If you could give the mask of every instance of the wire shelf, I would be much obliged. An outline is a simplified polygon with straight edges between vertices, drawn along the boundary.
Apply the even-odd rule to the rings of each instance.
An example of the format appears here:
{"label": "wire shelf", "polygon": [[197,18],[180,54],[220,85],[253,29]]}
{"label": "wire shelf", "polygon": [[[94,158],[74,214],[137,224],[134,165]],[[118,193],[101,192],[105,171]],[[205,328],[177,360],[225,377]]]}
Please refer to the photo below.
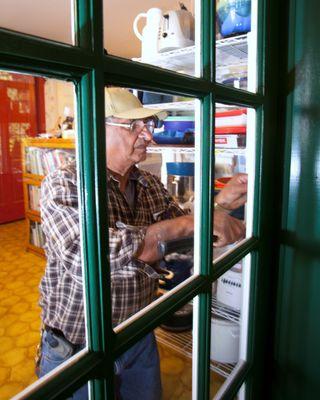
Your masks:
{"label": "wire shelf", "polygon": [[247,34],[241,35],[229,38],[221,39],[216,42],[216,67],[224,67],[230,65],[236,65],[246,63],[248,54]]}
{"label": "wire shelf", "polygon": [[194,111],[195,106],[194,101],[195,100],[190,100],[186,101],[177,101],[168,103],[150,104],[145,104],[144,106],[149,108],[158,109],[163,109],[169,111]]}
{"label": "wire shelf", "polygon": [[192,335],[191,331],[178,333],[171,332],[164,330],[161,328],[157,328],[155,331],[156,337],[158,342],[171,349],[176,351],[178,353],[188,357],[188,358],[192,358]]}
{"label": "wire shelf", "polygon": [[[190,111],[194,112],[195,108],[195,101],[193,100],[184,101],[175,101],[168,103],[146,104],[143,106],[147,108],[158,109],[169,111]],[[228,105],[229,104],[216,103],[216,107],[220,109],[236,109],[240,108],[238,106]]]}
{"label": "wire shelf", "polygon": [[170,151],[170,153],[175,154],[194,154],[195,149],[194,146],[184,147],[180,145],[167,145],[163,146],[159,145],[150,145],[147,149],[147,153],[159,153],[161,154],[166,151]]}
{"label": "wire shelf", "polygon": [[[187,46],[189,47],[181,48],[158,54],[155,58],[150,59],[147,63],[156,66],[174,71],[191,75],[195,75],[194,63],[195,65],[195,46]],[[248,55],[247,34],[223,39],[216,41],[216,67],[218,68],[222,66],[235,65],[246,63]],[[133,58],[132,61],[143,62],[141,58]]]}
{"label": "wire shelf", "polygon": [[[194,75],[195,53],[195,46],[188,46],[188,47],[177,49],[162,53],[158,53],[157,57],[148,61],[147,63],[153,65],[182,73]],[[133,58],[133,61],[144,62],[141,58]]]}
{"label": "wire shelf", "polygon": [[218,302],[215,295],[212,295],[212,300],[211,309],[212,313],[216,315],[226,319],[233,322],[238,323],[240,322],[240,311],[237,310],[227,306],[220,302]]}
{"label": "wire shelf", "polygon": [[[157,342],[168,348],[173,350],[180,354],[189,358],[192,358],[192,331],[178,333],[170,332],[164,330],[158,327],[155,331]],[[219,363],[211,360],[210,365],[210,369],[220,375],[226,378],[230,375],[236,364],[229,364]]]}

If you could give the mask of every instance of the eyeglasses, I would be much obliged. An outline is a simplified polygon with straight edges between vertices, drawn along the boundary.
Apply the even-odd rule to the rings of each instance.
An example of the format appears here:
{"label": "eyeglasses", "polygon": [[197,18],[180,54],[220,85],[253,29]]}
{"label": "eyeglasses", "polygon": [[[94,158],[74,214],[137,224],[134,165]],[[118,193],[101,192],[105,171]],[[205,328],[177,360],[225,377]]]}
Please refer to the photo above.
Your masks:
{"label": "eyeglasses", "polygon": [[153,135],[156,124],[154,120],[147,120],[149,121],[145,122],[142,120],[134,120],[130,123],[122,123],[110,122],[106,122],[106,125],[113,126],[123,127],[128,129],[132,132],[138,134],[142,132],[145,127],[151,135],[152,133]]}

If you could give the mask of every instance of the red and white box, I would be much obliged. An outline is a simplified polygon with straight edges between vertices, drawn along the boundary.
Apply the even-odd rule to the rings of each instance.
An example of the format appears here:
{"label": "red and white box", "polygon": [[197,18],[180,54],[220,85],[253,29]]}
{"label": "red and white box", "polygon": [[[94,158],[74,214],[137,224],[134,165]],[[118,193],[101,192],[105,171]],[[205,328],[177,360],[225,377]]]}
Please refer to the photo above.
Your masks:
{"label": "red and white box", "polygon": [[216,113],[215,124],[215,148],[242,148],[246,146],[246,136],[247,114],[246,109],[238,109],[236,110],[230,110]]}

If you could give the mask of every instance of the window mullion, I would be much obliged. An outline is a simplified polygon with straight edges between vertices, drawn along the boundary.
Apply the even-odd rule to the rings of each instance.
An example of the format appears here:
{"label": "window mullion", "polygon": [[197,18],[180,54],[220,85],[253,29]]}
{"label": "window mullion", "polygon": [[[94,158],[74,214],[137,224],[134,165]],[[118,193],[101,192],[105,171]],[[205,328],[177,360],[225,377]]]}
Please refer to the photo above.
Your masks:
{"label": "window mullion", "polygon": [[[111,293],[110,270],[107,265],[108,255],[107,216],[106,161],[105,147],[104,80],[102,68],[103,62],[103,14],[102,1],[86,0],[79,0],[77,4],[76,21],[76,34],[79,44],[94,54],[95,60],[95,67],[81,79],[78,89],[79,98],[78,107],[80,124],[79,135],[79,160],[80,190],[82,207],[83,261],[85,271],[87,335],[87,341],[90,350],[104,354],[104,366],[101,370],[101,377],[91,381],[91,398],[114,398],[113,381],[113,352],[112,345],[113,341]],[[108,383],[104,377],[109,376]]]}
{"label": "window mullion", "polygon": [[[213,201],[214,161],[214,99],[211,86],[211,94],[203,99],[201,107],[200,127],[201,139],[200,152],[201,172],[195,175],[201,177],[200,188],[201,186],[200,213],[200,232],[195,231],[195,248],[199,248],[200,275],[210,276],[212,265],[212,243],[213,221],[213,211],[212,207]],[[194,319],[193,346],[193,399],[209,399],[210,391],[210,350],[211,328],[211,288],[209,284],[205,293],[200,293],[194,304],[195,315]],[[214,70],[215,54],[214,38],[215,26],[215,1],[201,1],[201,24],[202,28],[201,37],[201,56],[202,76],[210,82]]]}

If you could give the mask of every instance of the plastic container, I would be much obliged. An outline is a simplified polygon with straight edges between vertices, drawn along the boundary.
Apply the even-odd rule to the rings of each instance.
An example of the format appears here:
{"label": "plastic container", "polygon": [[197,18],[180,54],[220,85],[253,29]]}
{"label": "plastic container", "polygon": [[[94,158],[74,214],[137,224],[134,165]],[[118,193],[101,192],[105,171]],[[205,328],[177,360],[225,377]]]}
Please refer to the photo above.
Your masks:
{"label": "plastic container", "polygon": [[167,170],[167,174],[169,175],[188,176],[194,176],[194,163],[188,162],[168,162],[167,164],[166,162]]}
{"label": "plastic container", "polygon": [[158,144],[170,144],[189,145],[193,145],[194,143],[194,132],[189,130],[183,131],[185,132],[181,131],[165,130],[167,131],[155,132],[153,135],[153,140]]}
{"label": "plastic container", "polygon": [[242,294],[242,274],[243,273],[229,270],[218,279],[217,288],[217,300],[227,306],[237,310],[241,310]]}
{"label": "plastic container", "polygon": [[219,31],[222,37],[225,37],[242,34],[249,32],[251,29],[251,0],[219,0],[217,4],[217,8]]}
{"label": "plastic container", "polygon": [[213,314],[211,321],[211,343],[210,356],[211,360],[218,362],[225,363],[237,363],[239,359],[239,346],[240,328],[238,324],[234,322],[224,319]]}

